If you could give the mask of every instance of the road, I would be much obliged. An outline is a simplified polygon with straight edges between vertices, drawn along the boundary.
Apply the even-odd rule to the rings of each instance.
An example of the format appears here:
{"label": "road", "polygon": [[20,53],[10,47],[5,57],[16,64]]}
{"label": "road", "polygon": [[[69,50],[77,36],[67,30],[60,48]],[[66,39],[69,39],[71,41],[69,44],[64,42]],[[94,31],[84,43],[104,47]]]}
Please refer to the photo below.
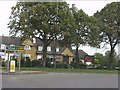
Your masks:
{"label": "road", "polygon": [[3,75],[2,78],[2,88],[118,88],[118,75],[116,74],[94,74],[88,73],[90,74],[84,73],[49,73],[47,74],[41,74],[19,75]]}

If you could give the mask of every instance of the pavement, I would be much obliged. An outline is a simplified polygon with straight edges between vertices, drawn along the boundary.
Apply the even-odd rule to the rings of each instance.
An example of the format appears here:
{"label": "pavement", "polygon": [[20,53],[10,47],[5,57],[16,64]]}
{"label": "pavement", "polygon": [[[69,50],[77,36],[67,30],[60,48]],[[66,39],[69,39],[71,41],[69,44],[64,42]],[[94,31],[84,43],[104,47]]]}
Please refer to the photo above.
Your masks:
{"label": "pavement", "polygon": [[47,74],[49,72],[43,71],[25,71],[19,70],[21,71],[10,72],[3,70],[0,72],[0,74],[5,75],[18,75],[31,74]]}

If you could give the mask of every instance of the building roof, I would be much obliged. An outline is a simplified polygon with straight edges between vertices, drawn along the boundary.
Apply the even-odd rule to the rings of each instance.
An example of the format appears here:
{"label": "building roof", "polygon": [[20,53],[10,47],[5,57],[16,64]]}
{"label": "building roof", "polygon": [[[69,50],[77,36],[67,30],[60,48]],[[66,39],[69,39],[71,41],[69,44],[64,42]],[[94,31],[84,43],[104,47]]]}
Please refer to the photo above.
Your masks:
{"label": "building roof", "polygon": [[21,39],[18,37],[12,37],[4,36],[0,36],[0,44],[13,45],[20,45],[21,43]]}
{"label": "building roof", "polygon": [[37,38],[36,41],[36,45],[39,46],[43,46],[44,45],[43,41]]}
{"label": "building roof", "polygon": [[[20,37],[10,37],[4,36],[0,36],[0,44],[4,44],[8,45],[12,44],[10,45],[21,45],[22,41]],[[71,50],[73,49],[70,47],[64,47],[60,46],[58,42],[54,42],[56,43],[53,42],[55,41],[51,42],[49,46],[51,47],[51,51],[46,53],[49,54],[54,54],[56,49],[54,49],[58,47],[59,48],[59,52],[56,52],[56,54],[60,55],[66,48],[70,48],[69,49],[75,56],[75,50]],[[87,53],[82,50],[79,50],[78,53],[79,53],[79,57],[80,59],[84,59],[84,56],[89,55]],[[43,46],[44,45],[43,41],[39,40],[41,39],[36,39],[36,41],[35,45],[37,49],[37,46]],[[38,54],[42,54],[42,52],[38,51],[37,52]],[[32,39],[31,38],[31,40],[32,40]]]}
{"label": "building roof", "polygon": [[[82,50],[78,50],[79,57],[80,59],[84,59],[85,56],[88,55],[87,53]],[[75,50],[73,50],[74,52],[75,54]]]}

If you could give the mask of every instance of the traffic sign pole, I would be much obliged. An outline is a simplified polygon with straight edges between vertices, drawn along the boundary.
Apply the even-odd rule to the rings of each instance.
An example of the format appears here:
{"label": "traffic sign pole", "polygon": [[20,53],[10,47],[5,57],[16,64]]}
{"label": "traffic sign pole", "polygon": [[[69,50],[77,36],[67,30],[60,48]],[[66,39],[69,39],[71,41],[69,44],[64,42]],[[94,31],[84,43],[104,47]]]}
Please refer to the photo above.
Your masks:
{"label": "traffic sign pole", "polygon": [[19,71],[20,71],[21,59],[21,51],[19,51],[19,59],[18,57],[19,63]]}
{"label": "traffic sign pole", "polygon": [[9,52],[8,54],[8,66],[7,69],[9,73]]}
{"label": "traffic sign pole", "polygon": [[9,72],[9,51],[19,51],[20,56],[18,57],[19,67],[19,72],[20,70],[20,66],[21,62],[20,64],[21,58],[21,51],[25,50],[24,49],[24,47],[22,46],[6,46],[5,50],[8,51],[8,67],[7,68]]}

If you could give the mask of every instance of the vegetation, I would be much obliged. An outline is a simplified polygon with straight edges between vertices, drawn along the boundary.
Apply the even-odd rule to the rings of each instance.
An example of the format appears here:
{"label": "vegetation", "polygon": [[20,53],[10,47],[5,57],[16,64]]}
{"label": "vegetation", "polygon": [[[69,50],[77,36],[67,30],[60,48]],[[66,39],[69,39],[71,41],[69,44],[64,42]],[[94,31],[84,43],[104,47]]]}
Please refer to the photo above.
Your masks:
{"label": "vegetation", "polygon": [[[114,2],[105,6],[100,12],[96,12],[93,16],[89,16],[82,10],[77,10],[77,9],[74,4],[70,9],[69,6],[66,2],[17,2],[16,6],[12,7],[12,10],[9,23],[8,26],[10,29],[10,35],[12,36],[16,36],[19,34],[20,37],[27,38],[37,38],[42,41],[43,41],[44,44],[43,49],[43,60],[42,64],[44,68],[46,66],[51,67],[49,62],[48,64],[47,60],[47,46],[53,41],[58,40],[64,42],[63,44],[67,46],[71,46],[72,43],[76,48],[75,59],[77,61],[71,64],[75,67],[83,66],[79,62],[78,53],[78,49],[80,45],[89,45],[93,47],[97,47],[99,46],[101,42],[106,42],[105,43],[110,45],[110,52],[106,53],[106,57],[101,54],[97,53],[95,55],[95,59],[94,64],[100,65],[100,69],[107,65],[109,69],[112,69],[116,62],[114,59],[117,57],[114,57],[115,50],[114,50],[120,38],[120,31],[119,27],[120,23],[119,11],[118,9],[120,6],[120,2]],[[31,62],[29,60],[21,62],[21,63],[25,63],[29,64],[24,66],[31,66]],[[33,61],[32,64],[34,66],[40,66],[38,65],[37,65],[37,61]],[[58,66],[59,64],[62,68],[63,63],[59,63]]]}
{"label": "vegetation", "polygon": [[80,62],[75,61],[71,62],[70,66],[71,65],[73,68],[85,69],[86,68],[86,64],[83,63],[79,61]]}
{"label": "vegetation", "polygon": [[[104,69],[104,67],[109,68],[107,67],[109,63],[109,55],[110,51],[106,51],[105,54],[105,55],[99,53],[95,53],[94,56],[94,64],[93,62],[94,66],[95,66],[99,68],[100,69]],[[113,68],[118,67],[119,67],[119,60],[118,56],[114,51],[113,58]]]}
{"label": "vegetation", "polygon": [[43,66],[45,67],[47,56],[46,58],[47,47],[53,40],[60,36],[64,29],[62,28],[66,27],[70,27],[72,25],[70,24],[73,20],[72,19],[68,5],[66,2],[33,2],[17,2],[16,6],[11,8],[13,9],[12,10],[10,18],[9,26],[10,30],[10,35],[12,36],[16,36],[19,32],[20,36],[19,34],[20,37],[37,38],[40,40],[42,40],[44,44],[43,49],[43,58],[44,62]]}
{"label": "vegetation", "polygon": [[31,61],[29,57],[25,57],[21,59],[21,67],[31,67]]}
{"label": "vegetation", "polygon": [[[30,70],[35,71],[41,71],[54,72],[64,72],[69,73],[67,72],[72,73],[96,73],[109,74],[117,74],[118,72],[118,70],[100,70],[96,69],[98,70],[94,69],[75,69],[61,68],[48,68],[34,67],[35,68],[30,67],[32,68],[28,67],[30,68],[22,67],[21,70],[28,70],[32,71]],[[1,68],[4,70],[6,70],[6,68]],[[18,69],[17,67],[16,69]]]}
{"label": "vegetation", "polygon": [[101,30],[100,38],[101,37],[102,42],[104,42],[110,45],[110,51],[109,56],[108,60],[109,58],[109,62],[108,66],[110,70],[111,69],[113,68],[113,58],[114,50],[116,46],[117,45],[120,38],[120,29],[119,27],[120,23],[120,19],[119,14],[120,14],[119,10],[120,6],[120,2],[114,2],[110,4],[107,4],[101,11],[94,14],[94,15],[98,20],[100,26],[99,27],[100,31]]}
{"label": "vegetation", "polygon": [[42,66],[41,62],[39,61],[41,60],[34,60],[31,62],[31,66],[34,67],[38,67]]}

